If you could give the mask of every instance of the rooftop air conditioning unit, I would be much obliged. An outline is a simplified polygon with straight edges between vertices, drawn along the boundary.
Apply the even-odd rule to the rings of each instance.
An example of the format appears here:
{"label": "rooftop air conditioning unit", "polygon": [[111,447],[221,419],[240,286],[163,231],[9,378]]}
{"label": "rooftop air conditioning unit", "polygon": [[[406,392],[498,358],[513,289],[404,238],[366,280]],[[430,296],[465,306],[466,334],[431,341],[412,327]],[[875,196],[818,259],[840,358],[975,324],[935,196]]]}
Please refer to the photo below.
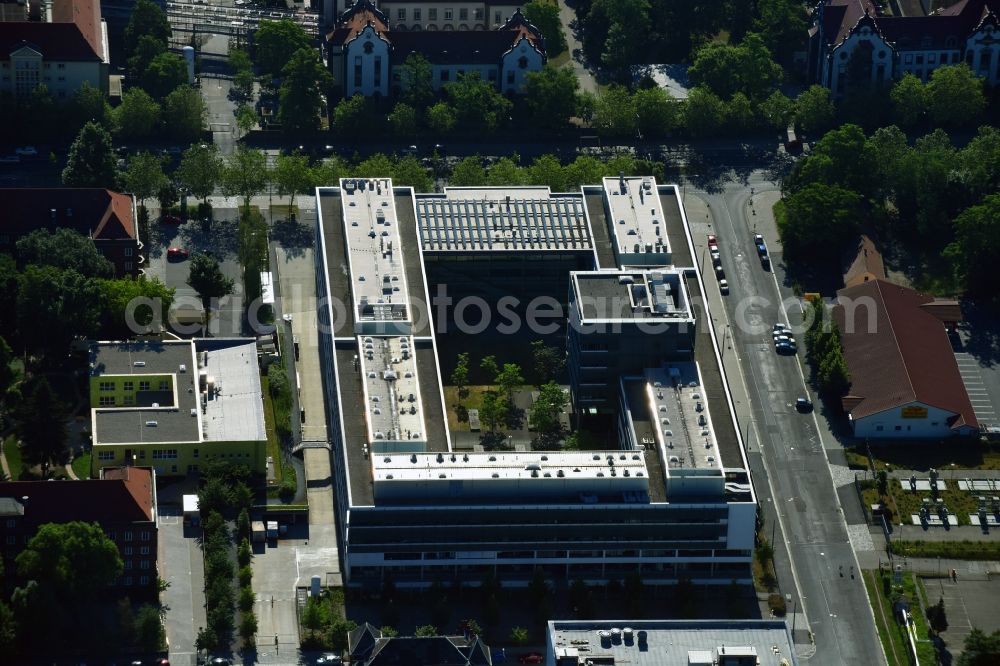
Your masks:
{"label": "rooftop air conditioning unit", "polygon": [[150,420],[145,422],[146,427],[156,427],[158,424],[158,422],[154,420]]}
{"label": "rooftop air conditioning unit", "polygon": [[146,364],[145,361],[135,361],[133,364],[134,367],[145,367]]}

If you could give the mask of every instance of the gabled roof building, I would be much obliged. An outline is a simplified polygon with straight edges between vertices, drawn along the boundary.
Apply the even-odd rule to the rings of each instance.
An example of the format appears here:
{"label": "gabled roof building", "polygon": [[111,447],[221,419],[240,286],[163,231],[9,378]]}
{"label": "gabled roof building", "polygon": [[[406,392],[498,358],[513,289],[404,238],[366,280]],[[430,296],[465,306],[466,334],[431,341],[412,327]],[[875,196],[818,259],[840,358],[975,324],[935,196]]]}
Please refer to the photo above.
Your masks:
{"label": "gabled roof building", "polygon": [[833,316],[841,332],[843,348],[851,379],[850,393],[841,400],[857,437],[886,438],[946,437],[954,435],[971,435],[979,432],[978,424],[944,325],[956,323],[960,315],[954,301],[942,301],[881,279],[873,279],[839,291]]}
{"label": "gabled roof building", "polygon": [[503,93],[516,93],[522,89],[528,72],[541,70],[546,61],[544,40],[540,31],[517,10],[495,29],[427,31],[419,30],[391,30],[389,17],[369,0],[358,0],[355,5],[343,13],[324,39],[324,55],[335,84],[346,98],[358,94],[368,97],[385,97],[398,94],[404,84],[399,68],[410,54],[419,53],[431,63],[434,89],[438,89],[462,75],[477,72],[483,80],[491,82]]}
{"label": "gabled roof building", "polygon": [[135,202],[132,195],[99,188],[0,188],[0,251],[14,252],[14,246],[19,238],[35,230],[44,229],[51,231],[62,228],[72,229],[93,239],[98,251],[114,264],[116,276],[134,276],[141,272],[144,260],[140,253],[143,246],[138,239]]}
{"label": "gabled roof building", "polygon": [[962,0],[924,16],[882,16],[873,0],[821,0],[814,10],[809,36],[809,74],[812,79],[831,90],[835,96],[843,96],[852,76],[877,84],[898,79],[910,72],[925,81],[937,67],[965,62],[992,87],[1000,81],[1000,0]]}

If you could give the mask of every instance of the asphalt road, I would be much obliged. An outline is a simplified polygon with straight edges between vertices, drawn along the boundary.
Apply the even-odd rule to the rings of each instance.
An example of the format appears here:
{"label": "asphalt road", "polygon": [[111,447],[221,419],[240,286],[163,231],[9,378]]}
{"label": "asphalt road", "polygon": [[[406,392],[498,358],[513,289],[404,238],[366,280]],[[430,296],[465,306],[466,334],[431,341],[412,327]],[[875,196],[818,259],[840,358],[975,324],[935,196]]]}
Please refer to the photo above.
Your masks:
{"label": "asphalt road", "polygon": [[[872,616],[824,450],[822,426],[814,416],[796,413],[794,399],[807,393],[798,357],[776,355],[770,338],[774,322],[788,322],[779,305],[780,298],[791,298],[791,292],[783,286],[782,255],[770,217],[759,208],[754,216],[749,205],[752,187],[763,205],[777,200],[777,185],[760,172],[751,173],[747,183],[734,180],[720,183],[711,192],[685,187],[689,207],[693,195],[708,204],[710,218],[701,217],[703,226],[709,223],[719,239],[722,262],[732,291],[726,300],[732,348],[739,358],[753,411],[751,446],[761,452],[767,479],[767,492],[775,505],[794,580],[817,648],[807,663],[829,665],[885,663]],[[751,239],[758,218],[772,257],[774,272],[762,269]],[[758,471],[755,482],[759,489],[764,483]],[[796,323],[798,306],[793,306],[792,324]]]}

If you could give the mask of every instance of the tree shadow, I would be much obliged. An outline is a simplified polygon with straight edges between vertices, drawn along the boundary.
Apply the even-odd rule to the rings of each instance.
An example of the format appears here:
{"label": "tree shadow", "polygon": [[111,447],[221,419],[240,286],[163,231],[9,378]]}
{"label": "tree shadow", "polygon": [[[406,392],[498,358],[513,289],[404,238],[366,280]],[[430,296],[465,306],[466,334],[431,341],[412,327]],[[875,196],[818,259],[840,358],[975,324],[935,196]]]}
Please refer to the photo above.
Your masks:
{"label": "tree shadow", "polygon": [[962,351],[967,352],[985,366],[991,367],[1000,361],[1000,312],[995,304],[968,300],[962,302],[962,309],[966,324],[967,338],[960,343]]}
{"label": "tree shadow", "polygon": [[289,219],[277,220],[272,226],[270,235],[272,240],[279,244],[285,251],[289,257],[297,258],[303,255],[305,249],[314,247],[315,236],[310,227],[297,221]]}
{"label": "tree shadow", "polygon": [[206,225],[195,221],[188,222],[181,230],[179,235],[189,250],[208,250],[219,259],[227,258],[238,254],[238,222],[234,220],[216,220]]}

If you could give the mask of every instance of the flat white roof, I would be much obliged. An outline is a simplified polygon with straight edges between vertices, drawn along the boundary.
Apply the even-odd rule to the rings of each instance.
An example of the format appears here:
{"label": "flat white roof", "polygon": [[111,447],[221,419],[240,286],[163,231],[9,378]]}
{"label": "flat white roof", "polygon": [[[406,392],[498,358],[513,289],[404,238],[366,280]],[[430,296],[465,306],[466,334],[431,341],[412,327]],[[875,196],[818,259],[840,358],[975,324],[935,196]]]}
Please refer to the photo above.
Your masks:
{"label": "flat white roof", "polygon": [[427,440],[412,336],[359,336],[358,341],[364,384],[365,410],[368,427],[368,441],[374,446],[380,442],[397,441],[419,442]]}
{"label": "flat white roof", "polygon": [[612,229],[613,242],[618,250],[620,261],[629,255],[651,255],[644,263],[651,263],[661,254],[664,259],[669,251],[664,213],[660,204],[659,195],[655,181],[652,177],[605,177],[602,182],[605,197],[610,215],[608,222]]}
{"label": "flat white roof", "polygon": [[638,451],[615,451],[582,452],[543,452],[407,453],[372,455],[373,476],[376,482],[390,480],[425,480],[445,478],[456,480],[557,478],[580,479],[638,479],[649,478],[643,454]]}
{"label": "flat white roof", "polygon": [[202,421],[204,441],[261,441],[266,439],[266,435],[258,360],[255,340],[251,340],[243,344],[208,349],[204,357],[206,363],[203,371],[215,380],[214,391],[207,397]]}
{"label": "flat white roof", "polygon": [[400,237],[390,178],[375,179],[341,179],[341,201],[352,292],[356,321],[409,321],[409,302]]}
{"label": "flat white roof", "polygon": [[495,188],[446,188],[444,194],[416,195],[418,225],[424,251],[498,251],[591,250],[592,242],[582,194],[552,194],[547,187]]}
{"label": "flat white roof", "polygon": [[707,397],[702,386],[699,370],[695,362],[674,363],[666,368],[647,369],[645,373],[645,396],[657,442],[666,455],[665,465],[669,476],[672,470],[691,469],[721,469],[721,459],[711,421]]}

